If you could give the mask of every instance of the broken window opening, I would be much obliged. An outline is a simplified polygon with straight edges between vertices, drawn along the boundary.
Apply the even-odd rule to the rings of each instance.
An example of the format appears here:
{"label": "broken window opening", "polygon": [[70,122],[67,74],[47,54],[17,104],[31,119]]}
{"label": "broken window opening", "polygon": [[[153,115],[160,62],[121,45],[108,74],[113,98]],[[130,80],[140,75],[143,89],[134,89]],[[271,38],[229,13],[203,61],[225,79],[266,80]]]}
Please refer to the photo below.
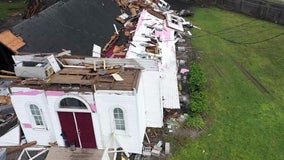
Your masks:
{"label": "broken window opening", "polygon": [[172,18],[171,22],[177,25],[178,25],[178,21],[173,19]]}

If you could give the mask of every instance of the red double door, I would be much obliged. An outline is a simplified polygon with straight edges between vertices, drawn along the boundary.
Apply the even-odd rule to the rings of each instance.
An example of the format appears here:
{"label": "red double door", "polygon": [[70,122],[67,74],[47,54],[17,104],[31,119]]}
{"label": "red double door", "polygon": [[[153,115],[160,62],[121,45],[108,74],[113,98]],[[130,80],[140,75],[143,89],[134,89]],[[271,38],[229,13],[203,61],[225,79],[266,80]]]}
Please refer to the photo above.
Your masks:
{"label": "red double door", "polygon": [[91,115],[90,113],[69,112],[58,112],[59,119],[61,124],[62,131],[67,141],[68,146],[74,142],[76,147],[85,148],[97,148],[96,144],[95,137],[92,120]]}

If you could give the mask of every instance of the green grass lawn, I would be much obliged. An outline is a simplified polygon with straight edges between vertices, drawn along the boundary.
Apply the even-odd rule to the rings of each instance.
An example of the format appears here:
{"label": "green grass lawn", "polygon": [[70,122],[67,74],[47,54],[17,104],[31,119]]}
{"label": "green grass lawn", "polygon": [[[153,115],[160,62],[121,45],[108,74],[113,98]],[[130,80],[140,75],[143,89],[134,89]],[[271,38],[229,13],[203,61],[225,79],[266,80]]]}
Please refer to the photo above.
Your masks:
{"label": "green grass lawn", "polygon": [[24,1],[14,2],[6,2],[6,1],[4,2],[0,1],[0,20],[4,21],[14,13],[19,13],[23,14],[24,12],[25,6]]}
{"label": "green grass lawn", "polygon": [[268,0],[268,2],[279,3],[280,4],[284,4],[284,1],[282,0]]}
{"label": "green grass lawn", "polygon": [[258,20],[238,14],[215,8],[196,8],[194,17],[190,18],[191,22],[203,30],[193,30],[192,45],[198,50],[201,58],[200,62],[205,72],[207,80],[207,90],[209,105],[209,109],[207,115],[210,122],[207,131],[197,138],[188,138],[185,145],[176,151],[172,159],[181,160],[199,159],[228,160],[240,159],[243,160],[280,160],[284,159],[284,54],[284,27],[269,22]]}

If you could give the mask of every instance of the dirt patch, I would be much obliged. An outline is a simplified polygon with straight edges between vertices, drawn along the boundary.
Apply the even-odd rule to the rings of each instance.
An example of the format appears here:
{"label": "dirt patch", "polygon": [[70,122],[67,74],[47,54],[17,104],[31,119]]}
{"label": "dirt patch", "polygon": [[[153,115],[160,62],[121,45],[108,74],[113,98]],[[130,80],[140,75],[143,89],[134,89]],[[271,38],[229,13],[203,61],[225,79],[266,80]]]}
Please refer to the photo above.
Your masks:
{"label": "dirt patch", "polygon": [[185,128],[178,128],[174,134],[179,137],[189,137],[193,138],[198,137],[203,133],[204,133],[205,130],[203,129],[197,130],[199,129]]}

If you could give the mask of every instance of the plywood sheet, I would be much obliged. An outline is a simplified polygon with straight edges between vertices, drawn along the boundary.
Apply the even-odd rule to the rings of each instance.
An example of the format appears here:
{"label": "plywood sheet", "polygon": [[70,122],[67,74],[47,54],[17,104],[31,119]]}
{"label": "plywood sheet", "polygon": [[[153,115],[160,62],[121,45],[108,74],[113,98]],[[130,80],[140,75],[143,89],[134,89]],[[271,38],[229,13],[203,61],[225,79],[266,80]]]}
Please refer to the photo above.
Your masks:
{"label": "plywood sheet", "polygon": [[21,37],[19,36],[14,35],[10,30],[7,30],[0,33],[0,42],[12,50],[12,51],[17,52],[17,50],[24,46],[25,44],[25,43]]}

